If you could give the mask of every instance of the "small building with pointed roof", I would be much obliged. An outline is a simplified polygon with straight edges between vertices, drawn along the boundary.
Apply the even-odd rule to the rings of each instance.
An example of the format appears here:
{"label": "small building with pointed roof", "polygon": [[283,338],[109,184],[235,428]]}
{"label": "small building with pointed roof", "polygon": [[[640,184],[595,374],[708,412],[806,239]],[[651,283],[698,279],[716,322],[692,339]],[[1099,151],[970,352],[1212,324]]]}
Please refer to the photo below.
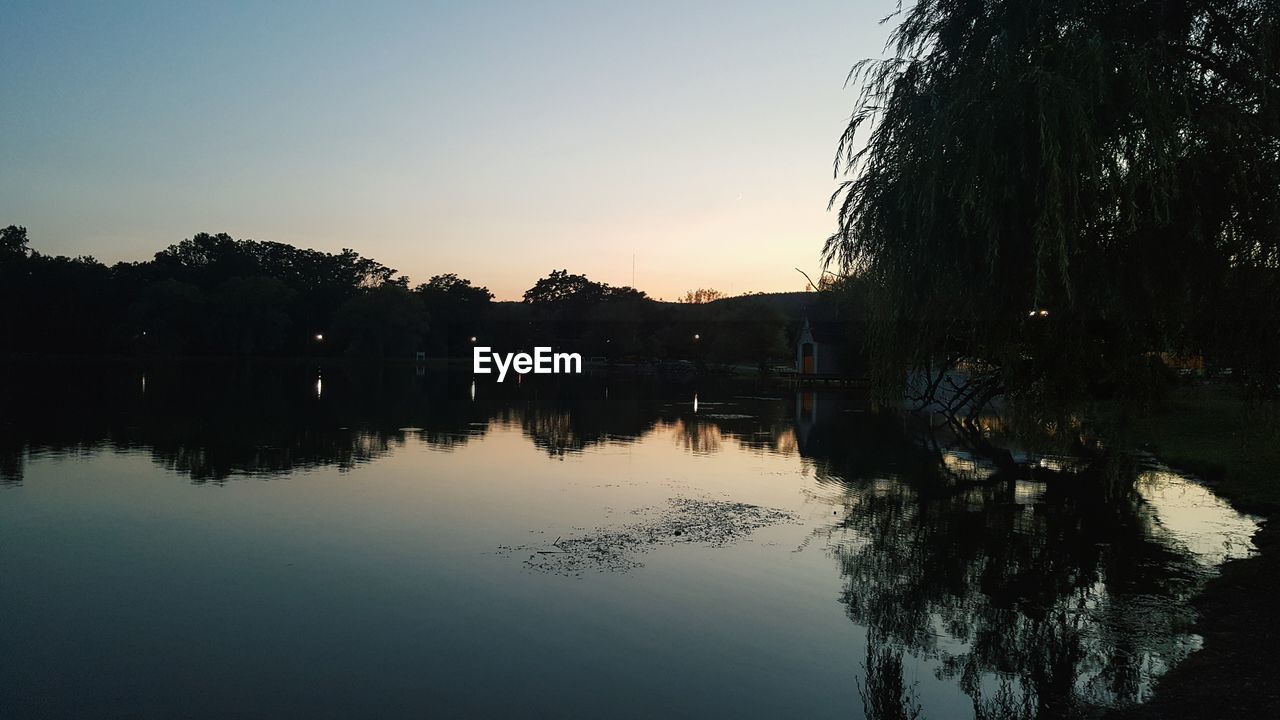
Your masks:
{"label": "small building with pointed roof", "polygon": [[796,346],[796,372],[801,375],[843,376],[847,374],[844,356],[847,344],[838,322],[812,322],[806,313],[797,337]]}

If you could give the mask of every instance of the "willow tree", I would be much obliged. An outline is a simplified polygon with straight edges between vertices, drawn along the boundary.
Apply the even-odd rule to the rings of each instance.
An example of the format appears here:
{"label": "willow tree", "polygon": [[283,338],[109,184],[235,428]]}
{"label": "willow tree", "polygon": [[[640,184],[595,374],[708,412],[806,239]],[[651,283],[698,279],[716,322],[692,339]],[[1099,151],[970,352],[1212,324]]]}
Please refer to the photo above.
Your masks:
{"label": "willow tree", "polygon": [[1263,386],[1274,387],[1277,343],[1277,286],[1280,159],[1278,12],[1275,0],[1090,0],[1061,2],[922,0],[895,15],[887,59],[862,62],[849,75],[862,92],[837,154],[836,174],[847,178],[832,199],[839,227],[825,245],[825,260],[865,279],[874,287],[870,336],[875,380],[884,397],[900,395],[907,374],[968,364],[970,410],[1003,393],[1017,405],[1073,412],[1090,401],[1142,400],[1157,352],[1219,352]]}

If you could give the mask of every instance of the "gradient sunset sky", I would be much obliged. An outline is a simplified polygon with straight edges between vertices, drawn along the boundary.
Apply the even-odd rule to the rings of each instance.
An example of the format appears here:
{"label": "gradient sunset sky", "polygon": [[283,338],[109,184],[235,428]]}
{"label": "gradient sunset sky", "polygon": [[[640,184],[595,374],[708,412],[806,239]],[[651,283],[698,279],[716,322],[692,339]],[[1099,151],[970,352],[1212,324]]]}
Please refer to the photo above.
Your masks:
{"label": "gradient sunset sky", "polygon": [[689,288],[712,287],[729,292],[797,290],[805,285],[797,266],[816,276],[820,246],[835,224],[825,205],[834,187],[832,156],[857,94],[843,79],[857,60],[881,56],[894,1],[732,2],[485,2],[342,3],[8,2],[0,6],[0,93],[0,225],[26,225],[35,248],[47,253],[92,255],[105,262],[147,259],[157,250],[203,230],[328,250],[351,247],[421,281],[435,273],[456,272],[510,300],[555,267],[617,285],[630,284],[634,254],[637,287],[670,300]]}

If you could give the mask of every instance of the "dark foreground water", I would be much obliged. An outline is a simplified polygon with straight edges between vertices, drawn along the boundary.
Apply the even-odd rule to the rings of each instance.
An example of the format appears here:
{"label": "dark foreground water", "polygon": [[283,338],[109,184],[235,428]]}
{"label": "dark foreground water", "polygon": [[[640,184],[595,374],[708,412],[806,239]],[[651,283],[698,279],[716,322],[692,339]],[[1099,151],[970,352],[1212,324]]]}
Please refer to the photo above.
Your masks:
{"label": "dark foreground water", "polygon": [[948,453],[940,469],[898,419],[870,414],[856,395],[796,392],[747,382],[664,382],[651,378],[528,379],[499,385],[437,370],[189,365],[148,368],[97,366],[9,368],[0,389],[0,717],[665,717],[891,717],[920,708],[926,718],[1062,717],[1143,700],[1158,674],[1196,648],[1188,601],[1222,560],[1250,553],[1253,524],[1192,481],[1153,464],[1122,499],[1057,472],[1059,458],[1033,458],[1046,481],[993,482],[961,453]]}

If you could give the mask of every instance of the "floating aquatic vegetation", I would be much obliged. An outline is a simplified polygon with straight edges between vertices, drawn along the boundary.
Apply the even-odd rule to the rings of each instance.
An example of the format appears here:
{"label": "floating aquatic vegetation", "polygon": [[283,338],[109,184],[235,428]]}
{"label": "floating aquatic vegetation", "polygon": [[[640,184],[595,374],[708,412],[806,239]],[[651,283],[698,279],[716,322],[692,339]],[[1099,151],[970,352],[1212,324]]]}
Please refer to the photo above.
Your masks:
{"label": "floating aquatic vegetation", "polygon": [[799,522],[799,516],[788,511],[743,503],[689,498],[671,498],[664,508],[644,508],[632,512],[637,515],[657,514],[634,522],[614,527],[602,527],[559,538],[548,546],[525,545],[499,547],[500,554],[515,556],[529,553],[524,565],[543,572],[580,577],[586,571],[606,572],[625,572],[643,565],[637,556],[657,546],[670,546],[679,543],[694,543],[712,547],[723,547],[746,537],[758,529],[779,524]]}

